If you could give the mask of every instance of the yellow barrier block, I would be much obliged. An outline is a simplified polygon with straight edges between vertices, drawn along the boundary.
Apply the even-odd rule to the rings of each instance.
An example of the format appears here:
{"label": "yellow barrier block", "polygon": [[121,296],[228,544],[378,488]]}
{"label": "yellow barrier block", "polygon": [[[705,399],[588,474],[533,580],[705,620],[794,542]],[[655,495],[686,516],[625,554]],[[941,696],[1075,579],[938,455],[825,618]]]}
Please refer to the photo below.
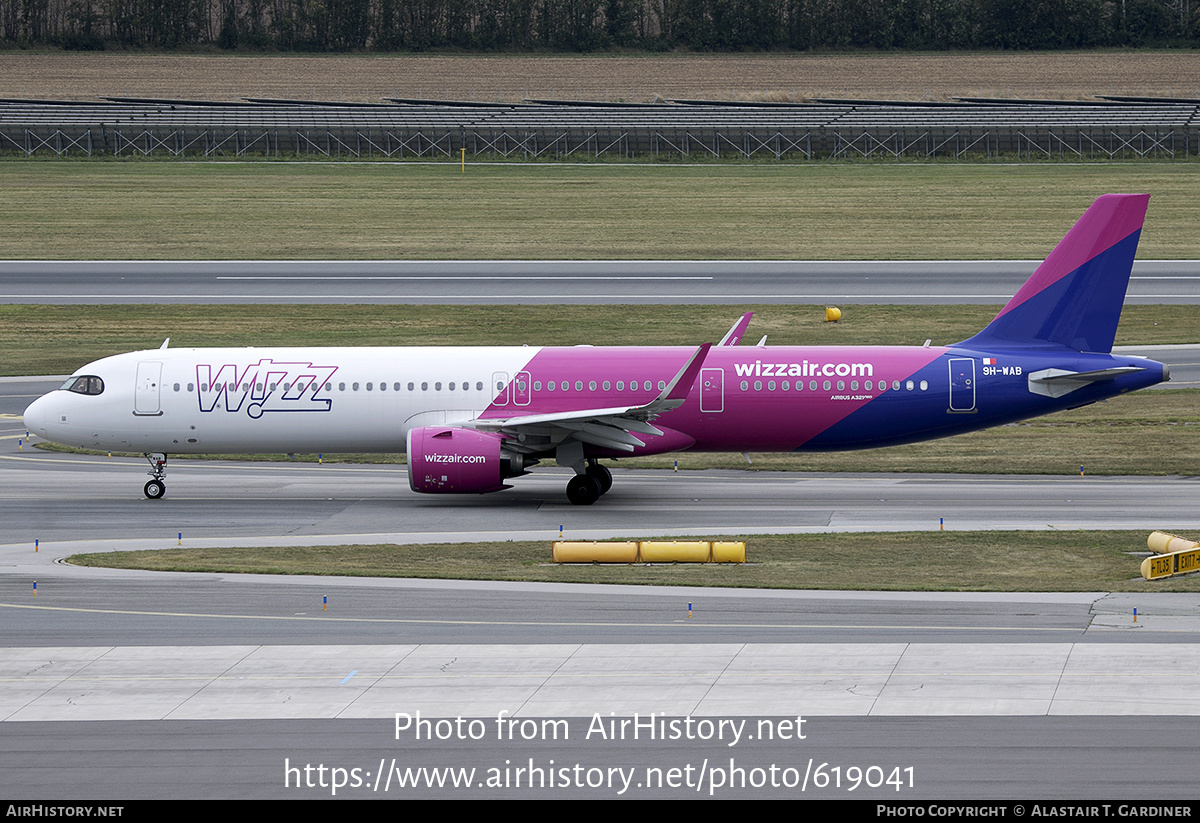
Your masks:
{"label": "yellow barrier block", "polygon": [[646,563],[663,562],[678,562],[707,563],[711,554],[711,544],[707,541],[642,541],[641,546],[641,560]]}
{"label": "yellow barrier block", "polygon": [[668,562],[691,563],[744,563],[746,556],[745,542],[670,541],[608,542],[558,541],[553,543],[552,560],[556,563],[664,563]]}
{"label": "yellow barrier block", "polygon": [[1140,571],[1144,579],[1151,580],[1200,571],[1200,543],[1157,531],[1150,534],[1147,541],[1148,548],[1160,553],[1141,562]]}
{"label": "yellow barrier block", "polygon": [[1192,549],[1200,548],[1200,543],[1159,531],[1154,531],[1148,536],[1147,543],[1149,549],[1161,554]]}
{"label": "yellow barrier block", "polygon": [[638,542],[582,542],[560,541],[553,543],[552,559],[556,563],[580,563],[589,562],[612,563],[636,563],[638,558]]}
{"label": "yellow barrier block", "polygon": [[745,563],[746,557],[746,548],[744,542],[713,542],[712,547],[712,558],[713,562],[724,563]]}

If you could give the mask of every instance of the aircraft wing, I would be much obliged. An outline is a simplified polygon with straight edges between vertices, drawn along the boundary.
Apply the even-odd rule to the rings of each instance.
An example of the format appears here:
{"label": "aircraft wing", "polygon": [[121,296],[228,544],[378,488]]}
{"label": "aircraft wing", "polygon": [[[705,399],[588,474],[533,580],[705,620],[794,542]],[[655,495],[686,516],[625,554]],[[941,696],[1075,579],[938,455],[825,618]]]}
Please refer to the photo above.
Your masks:
{"label": "aircraft wing", "polygon": [[[707,343],[699,347],[674,377],[653,400],[643,405],[600,408],[537,414],[516,415],[504,418],[478,418],[466,424],[476,429],[513,435],[516,440],[508,445],[519,450],[530,437],[542,441],[561,442],[569,438],[592,445],[627,452],[646,444],[637,434],[661,436],[665,433],[650,422],[660,415],[675,409],[684,403],[699,374],[707,353],[713,344]],[[538,450],[542,446],[529,446],[530,451]]]}

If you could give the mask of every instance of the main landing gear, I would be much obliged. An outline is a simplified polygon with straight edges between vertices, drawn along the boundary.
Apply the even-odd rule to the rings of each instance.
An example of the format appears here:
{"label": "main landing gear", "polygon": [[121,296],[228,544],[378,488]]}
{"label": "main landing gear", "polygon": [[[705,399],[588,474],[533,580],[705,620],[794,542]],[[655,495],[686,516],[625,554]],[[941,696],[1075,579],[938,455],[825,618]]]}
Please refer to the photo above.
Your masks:
{"label": "main landing gear", "polygon": [[591,505],[610,489],[612,485],[612,475],[609,469],[591,460],[582,474],[577,474],[568,482],[566,491],[569,501],[576,505]]}
{"label": "main landing gear", "polygon": [[152,454],[147,453],[143,455],[151,465],[151,471],[147,473],[153,478],[146,483],[143,490],[146,497],[152,500],[161,499],[165,494],[165,484],[164,480],[166,471],[167,454],[158,453]]}

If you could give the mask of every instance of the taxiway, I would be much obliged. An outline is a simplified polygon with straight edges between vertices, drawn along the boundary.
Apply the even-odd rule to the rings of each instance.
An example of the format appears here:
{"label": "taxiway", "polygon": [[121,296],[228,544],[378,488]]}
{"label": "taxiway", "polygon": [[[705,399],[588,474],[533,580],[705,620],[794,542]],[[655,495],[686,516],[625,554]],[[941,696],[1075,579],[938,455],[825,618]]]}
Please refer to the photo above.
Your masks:
{"label": "taxiway", "polygon": [[[143,303],[324,303],[481,304],[779,304],[836,302],[883,304],[1004,304],[1033,272],[1039,261],[511,261],[0,261],[0,302],[70,304]],[[1136,261],[1126,301],[1132,304],[1200,303],[1200,262]]]}

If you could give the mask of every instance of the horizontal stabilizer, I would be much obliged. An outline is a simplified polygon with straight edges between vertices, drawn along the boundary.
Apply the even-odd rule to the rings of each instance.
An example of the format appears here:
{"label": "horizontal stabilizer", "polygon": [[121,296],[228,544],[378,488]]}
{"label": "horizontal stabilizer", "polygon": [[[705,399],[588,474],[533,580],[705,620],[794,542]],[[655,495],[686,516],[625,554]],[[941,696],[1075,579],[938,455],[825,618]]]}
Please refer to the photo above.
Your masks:
{"label": "horizontal stabilizer", "polygon": [[1051,368],[1032,373],[1028,377],[1029,392],[1053,398],[1060,397],[1090,384],[1114,379],[1120,375],[1143,371],[1141,367],[1128,366],[1103,369],[1086,372],[1075,372],[1055,368]]}

